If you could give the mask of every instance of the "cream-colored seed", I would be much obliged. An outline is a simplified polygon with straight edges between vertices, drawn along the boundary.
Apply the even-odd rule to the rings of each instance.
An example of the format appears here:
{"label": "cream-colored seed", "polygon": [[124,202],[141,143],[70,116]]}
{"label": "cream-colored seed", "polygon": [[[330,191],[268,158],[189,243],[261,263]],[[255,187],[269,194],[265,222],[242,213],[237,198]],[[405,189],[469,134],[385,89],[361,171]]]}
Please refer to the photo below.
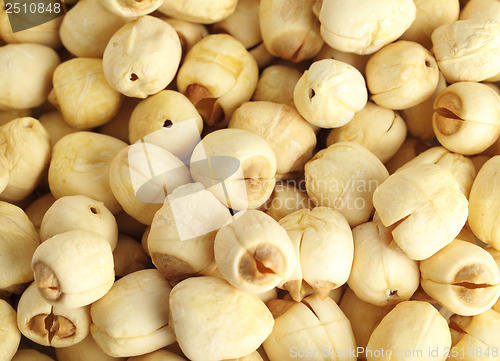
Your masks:
{"label": "cream-colored seed", "polygon": [[335,49],[326,44],[325,43],[319,53],[318,53],[314,59],[314,61],[317,61],[325,59],[332,59],[340,61],[351,65],[357,69],[365,77],[365,71],[366,65],[370,57],[369,55],[361,55],[353,53],[345,52]]}
{"label": "cream-colored seed", "polygon": [[96,343],[90,333],[86,338],[77,344],[70,346],[62,348],[56,348],[55,351],[58,361],[125,361],[128,359],[124,357],[119,358],[110,356],[103,352],[100,348]]}
{"label": "cream-colored seed", "polygon": [[103,0],[102,5],[109,11],[121,17],[130,18],[134,18],[152,13],[159,8],[163,4],[163,0],[108,0]]}
{"label": "cream-colored seed", "polygon": [[194,45],[187,54],[177,74],[177,86],[179,91],[186,95],[196,107],[208,125],[226,125],[235,109],[245,102],[250,100],[256,87],[258,79],[258,67],[256,61],[243,45],[232,36],[225,34],[213,34],[204,38]]}
{"label": "cream-colored seed", "polygon": [[472,82],[458,82],[447,87],[436,99],[434,103],[433,126],[435,134],[439,142],[448,150],[466,155],[477,154],[485,150],[497,140],[500,134],[500,96],[484,84]]}
{"label": "cream-colored seed", "polygon": [[442,73],[439,73],[439,80],[435,92],[426,100],[410,108],[402,109],[400,113],[406,123],[409,134],[420,139],[429,140],[435,137],[432,121],[434,110],[434,102],[440,93],[446,89],[447,85],[446,81]]}
{"label": "cream-colored seed", "polygon": [[30,220],[33,224],[38,233],[40,228],[43,218],[46,212],[52,205],[56,200],[51,193],[47,193],[34,201],[25,209],[26,214]]}
{"label": "cream-colored seed", "polygon": [[[14,354],[16,348],[36,347],[19,340],[19,329],[60,361],[212,361],[284,361],[305,358],[344,360],[374,360],[416,361],[426,357],[444,361],[485,361],[500,344],[500,252],[498,174],[500,163],[500,91],[494,83],[500,79],[500,0],[101,0],[65,1],[65,16],[14,34],[10,28],[7,2],[0,0],[0,201],[0,217],[0,361],[52,360],[31,349]],[[23,326],[4,327],[13,310],[3,299],[14,305],[33,277],[13,316],[24,318]],[[452,346],[475,354],[454,358]],[[82,231],[95,248],[80,243]]]}
{"label": "cream-colored seed", "polygon": [[112,160],[109,170],[109,182],[112,193],[126,212],[138,221],[146,225],[150,225],[156,212],[162,205],[166,196],[179,186],[190,182],[191,178],[188,169],[182,161],[167,150],[153,144],[138,142],[121,150]]}
{"label": "cream-colored seed", "polygon": [[346,3],[341,0],[323,0],[319,15],[319,19],[321,23],[321,34],[327,44],[333,48],[346,52],[352,52],[358,54],[371,54],[400,37],[412,24],[416,15],[416,6],[412,0],[376,0],[368,2],[361,0],[356,0]]}
{"label": "cream-colored seed", "polygon": [[145,269],[152,268],[151,260],[142,248],[141,244],[131,237],[124,234],[119,234],[116,247],[113,252],[113,258],[115,277],[122,277],[134,272]]}
{"label": "cream-colored seed", "polygon": [[500,21],[500,2],[497,0],[470,0],[467,4],[462,10],[460,14],[460,20],[473,19],[491,19],[495,20]]}
{"label": "cream-colored seed", "polygon": [[422,164],[409,167],[392,175],[377,188],[373,195],[373,204],[384,226],[393,226],[392,234],[396,243],[411,259],[420,260],[428,258],[451,242],[459,233],[467,220],[468,210],[468,200],[461,192],[457,181],[450,172],[435,164]]}
{"label": "cream-colored seed", "polygon": [[377,306],[383,306],[409,300],[419,286],[420,276],[417,262],[409,258],[397,245],[394,241],[390,229],[374,222],[368,222],[353,228],[354,250],[354,258],[351,272],[347,282],[358,298]]}
{"label": "cream-colored seed", "polygon": [[500,22],[493,20],[469,19],[471,20],[460,20],[447,25],[443,25],[436,29],[432,34],[433,51],[439,68],[448,82],[452,83],[462,81],[482,81],[495,76],[499,73],[500,65]]}
{"label": "cream-colored seed", "polygon": [[33,349],[20,349],[15,355],[12,359],[11,361],[54,361],[52,358],[40,352]]}
{"label": "cream-colored seed", "polygon": [[500,251],[497,250],[492,247],[485,248],[485,250],[493,257],[499,268],[500,270]]}
{"label": "cream-colored seed", "polygon": [[434,147],[422,153],[398,169],[398,171],[405,169],[418,164],[437,164],[442,168],[447,170],[454,176],[458,183],[461,192],[468,198],[472,185],[477,173],[472,160],[460,154],[450,152],[442,147]]}
{"label": "cream-colored seed", "polygon": [[69,126],[79,129],[87,129],[99,126],[104,124],[113,118],[120,109],[122,102],[122,96],[109,85],[104,76],[103,63],[102,59],[80,58],[74,58],[59,65],[54,72],[53,79],[53,85],[56,98],[56,107],[59,108],[66,122]]}
{"label": "cream-colored seed", "polygon": [[[263,346],[270,361],[293,361],[299,355],[298,351],[329,349],[332,355],[339,355],[336,359],[340,361],[355,361],[356,357],[351,354],[356,347],[354,336],[349,321],[334,301],[329,298],[322,300],[316,295],[305,298],[300,303],[282,300],[274,300],[269,303],[269,307],[275,318],[275,325],[271,334],[264,342]],[[314,360],[325,359],[315,357]]]}
{"label": "cream-colored seed", "polygon": [[415,19],[409,28],[405,31],[401,37],[402,40],[414,41],[419,43],[428,49],[432,49],[431,34],[435,29],[442,25],[451,23],[459,19],[460,5],[459,0],[414,0],[416,8],[416,15]]}
{"label": "cream-colored seed", "polygon": [[419,139],[413,138],[407,138],[397,152],[386,164],[387,169],[391,175],[398,169],[412,159],[414,159],[417,155],[430,148],[430,144]]}
{"label": "cream-colored seed", "polygon": [[9,175],[10,171],[9,162],[5,155],[4,154],[0,152],[0,194],[6,189],[9,183]]}
{"label": "cream-colored seed", "polygon": [[143,355],[131,357],[126,361],[184,361],[186,360],[182,357],[172,352],[165,350],[158,350],[151,353]]}
{"label": "cream-colored seed", "polygon": [[231,221],[231,215],[228,209],[219,202],[212,193],[206,190],[199,182],[177,187],[165,201],[164,205],[155,214],[148,237],[147,247],[154,264],[167,279],[174,281],[186,278],[203,270],[213,261],[214,253],[214,239],[218,229]]}
{"label": "cream-colored seed", "polygon": [[10,361],[16,352],[18,348],[20,342],[21,336],[20,332],[17,326],[16,316],[16,312],[9,303],[3,300],[0,300],[0,347],[2,351],[2,355],[0,357],[0,361]]}
{"label": "cream-colored seed", "polygon": [[166,279],[155,268],[131,273],[117,281],[106,295],[91,306],[91,314],[92,318],[91,333],[95,341],[104,352],[110,356],[117,357],[127,357],[140,355],[158,350],[174,342],[174,337],[168,327],[169,317],[169,300],[171,287]]}
{"label": "cream-colored seed", "polygon": [[69,308],[75,308],[88,305],[105,295],[114,283],[113,259],[112,252],[109,242],[100,234],[87,230],[74,230],[53,236],[38,246],[33,255],[31,265],[34,275],[36,286],[47,302],[54,306],[59,306]]}
{"label": "cream-colored seed", "polygon": [[238,1],[236,0],[201,0],[194,2],[187,0],[172,0],[170,1],[166,1],[160,6],[159,11],[167,16],[196,23],[211,24],[221,21],[231,15],[236,9]]}
{"label": "cream-colored seed", "polygon": [[253,48],[249,49],[250,54],[253,56],[257,64],[259,69],[261,69],[271,65],[275,59],[275,57],[271,54],[269,52],[265,46],[265,45],[262,41],[260,44]]}
{"label": "cream-colored seed", "polygon": [[134,19],[119,16],[107,10],[103,5],[102,0],[83,0],[77,2],[75,6],[66,13],[61,24],[60,33],[61,40],[65,48],[71,53],[76,56],[81,57],[102,58],[105,49],[110,39],[116,31],[120,29],[125,24]]}
{"label": "cream-colored seed", "polygon": [[91,321],[89,307],[68,308],[50,305],[39,292],[35,283],[32,283],[26,290],[19,300],[17,316],[17,324],[22,334],[29,339],[43,346],[66,347],[76,344],[86,338],[89,333]]}
{"label": "cream-colored seed", "polygon": [[207,29],[204,25],[191,22],[183,20],[171,18],[165,18],[164,20],[175,29],[178,34],[182,49],[183,56],[199,41],[205,37],[209,34]]}
{"label": "cream-colored seed", "polygon": [[229,16],[223,20],[213,25],[213,32],[218,33],[226,33],[233,36],[245,46],[256,61],[259,68],[267,67],[275,58],[266,47],[263,41],[261,33],[261,28],[259,20],[259,16],[260,0],[238,0],[236,10]]}
{"label": "cream-colored seed", "polygon": [[54,70],[60,63],[59,57],[53,49],[44,45],[27,43],[25,44],[10,44],[0,47],[0,109],[24,109],[36,107],[41,105],[45,102],[51,87],[51,81]]}
{"label": "cream-colored seed", "polygon": [[[500,4],[498,0],[475,0],[469,2],[463,9],[460,14],[460,20],[474,19],[487,20],[487,19],[494,20],[500,23]],[[500,71],[498,74],[485,80],[488,81],[496,82],[500,81]]]}
{"label": "cream-colored seed", "polygon": [[[449,361],[465,361],[471,360],[476,361],[489,360],[497,358],[496,353],[492,355],[492,351],[497,350],[500,346],[498,335],[500,334],[500,313],[494,310],[490,309],[478,315],[472,316],[467,316],[453,315],[450,319],[450,323],[452,338],[452,345],[459,352],[450,353]],[[474,350],[474,356],[470,350]],[[472,355],[468,356],[467,351]]]}
{"label": "cream-colored seed", "polygon": [[293,90],[302,73],[296,69],[285,65],[270,65],[264,69],[260,75],[255,92],[253,96],[252,100],[257,101],[268,101],[281,104],[285,104],[294,108],[293,95]]}
{"label": "cream-colored seed", "polygon": [[500,156],[495,156],[488,160],[479,171],[472,186],[469,199],[469,215],[468,222],[472,231],[481,241],[491,245],[496,249],[500,251],[500,228],[497,226],[500,221],[500,195],[499,184],[500,178],[498,177],[500,166]]}
{"label": "cream-colored seed", "polygon": [[277,168],[276,157],[271,147],[262,137],[249,131],[238,129],[221,129],[208,134],[195,148],[191,156],[190,165],[191,175],[194,181],[202,183],[206,189],[210,190],[223,205],[236,210],[253,209],[262,206],[272,193],[276,181],[275,177]]}
{"label": "cream-colored seed", "polygon": [[500,296],[500,272],[496,263],[491,255],[480,247],[471,243],[458,240],[454,240],[447,246],[429,258],[420,262],[420,269],[422,278],[421,285],[426,293],[442,305],[454,313],[466,316],[476,315],[490,309]]}
{"label": "cream-colored seed", "polygon": [[157,145],[165,149],[180,158],[184,158],[189,155],[200,140],[200,135],[203,128],[203,120],[193,104],[182,94],[178,92],[170,90],[164,90],[140,102],[135,108],[131,115],[129,125],[129,138],[131,144],[140,140]]}
{"label": "cream-colored seed", "polygon": [[312,11],[312,6],[315,0],[261,0],[259,8],[259,17],[260,27],[264,44],[270,53],[275,56],[295,62],[300,62],[307,59],[313,58],[320,50],[324,42],[320,34],[320,24],[318,20],[314,15]]}
{"label": "cream-colored seed", "polygon": [[49,134],[51,148],[63,137],[68,134],[76,132],[77,130],[66,123],[62,114],[59,111],[55,110],[44,114],[40,116],[39,121],[45,128]]}
{"label": "cream-colored seed", "polygon": [[291,276],[296,266],[296,255],[293,244],[284,228],[276,221],[262,211],[254,210],[248,210],[237,214],[232,222],[220,228],[216,235],[214,245],[214,254],[218,269],[226,280],[235,287],[252,293],[261,293],[274,288],[281,282]]}
{"label": "cream-colored seed", "polygon": [[361,110],[366,105],[367,99],[367,92],[365,80],[359,71],[353,67],[345,63],[331,59],[324,59],[313,63],[303,74],[297,83],[294,90],[294,102],[295,106],[301,115],[309,122],[314,125],[324,128],[334,128],[342,126],[348,123],[353,117],[356,112]]}
{"label": "cream-colored seed", "polygon": [[0,240],[0,263],[1,267],[0,278],[0,290],[7,290],[14,286],[33,281],[33,274],[30,267],[31,259],[40,242],[38,235],[32,223],[22,209],[12,204],[5,202],[0,202]]}
{"label": "cream-colored seed", "polygon": [[208,277],[192,277],[177,284],[172,290],[170,297],[171,326],[178,342],[184,354],[192,361],[215,361],[243,357],[256,350],[266,339],[273,329],[274,321],[271,313],[264,303],[255,295],[236,289],[220,278]]}
{"label": "cream-colored seed", "polygon": [[49,135],[47,131],[39,121],[34,118],[27,117],[14,120],[0,127],[0,153],[3,153],[7,161],[9,174],[7,186],[0,194],[0,199],[8,201],[18,201],[27,197],[38,185],[42,179],[50,158],[50,144]]}
{"label": "cream-colored seed", "polygon": [[[422,358],[418,354],[425,355],[429,353],[429,346],[431,350],[438,349],[437,354],[433,359],[437,361],[444,361],[447,359],[446,355],[451,345],[451,337],[447,322],[440,314],[430,303],[421,301],[404,301],[399,304],[385,316],[373,332],[367,345],[366,353],[366,357],[368,361],[380,360],[376,352],[384,349],[387,355],[390,351],[393,356],[390,358],[396,361],[415,361]],[[405,350],[411,350],[410,356],[394,356],[399,352],[403,351],[403,355]]]}
{"label": "cream-colored seed", "polygon": [[426,100],[435,92],[439,78],[439,70],[435,60],[431,53],[421,45],[415,42],[401,40],[386,46],[381,49],[371,57],[366,66],[366,79],[368,88],[372,95],[372,100],[379,105],[391,109],[403,109],[412,107]]}
{"label": "cream-colored seed", "polygon": [[61,41],[59,31],[63,18],[64,17],[58,17],[54,19],[30,28],[15,32],[12,31],[10,18],[12,18],[12,22],[18,24],[23,22],[21,13],[18,15],[11,11],[8,15],[3,8],[0,8],[0,37],[7,43],[34,43],[48,46],[57,50],[61,47]]}
{"label": "cream-colored seed", "polygon": [[240,358],[228,360],[225,361],[263,361],[263,359],[259,352],[255,351],[254,352],[246,356]]}
{"label": "cream-colored seed", "polygon": [[82,195],[76,196],[65,196],[58,199],[50,206],[44,215],[40,227],[40,239],[42,242],[58,234],[79,229],[87,230],[95,232],[103,236],[109,243],[113,251],[117,245],[118,231],[116,221],[112,213],[105,207],[103,203]]}
{"label": "cream-colored seed", "polygon": [[276,179],[284,179],[297,178],[301,176],[303,171],[304,165],[312,156],[313,151],[316,145],[316,135],[308,122],[304,120],[296,110],[286,105],[263,101],[249,102],[243,104],[234,112],[227,127],[245,130],[259,135],[270,145],[273,150],[276,157],[277,166]]}
{"label": "cream-colored seed", "polygon": [[337,142],[350,141],[358,143],[362,145],[374,154],[383,163],[387,162],[392,156],[394,156],[403,143],[406,137],[407,129],[404,121],[396,112],[377,105],[368,101],[364,108],[357,112],[349,123],[339,128],[332,129],[328,135],[326,142],[327,147]]}
{"label": "cream-colored seed", "polygon": [[353,142],[340,142],[332,145],[316,154],[305,166],[305,179],[307,192],[315,205],[333,208],[339,210],[349,222],[350,226],[354,227],[369,220],[373,210],[372,196],[375,190],[389,175],[386,169],[377,157],[361,145]]}
{"label": "cream-colored seed", "polygon": [[105,78],[113,89],[129,97],[145,98],[162,90],[173,80],[179,67],[182,51],[179,37],[173,27],[160,19],[146,15],[123,26],[111,37],[103,55],[103,66]]}
{"label": "cream-colored seed", "polygon": [[279,223],[287,232],[295,249],[297,260],[293,274],[281,282],[280,287],[288,290],[295,301],[300,302],[304,293],[302,285],[305,281],[321,299],[325,299],[332,289],[338,288],[347,282],[353,261],[353,253],[354,249],[352,232],[346,219],[340,212],[326,207],[317,207],[312,210],[304,209],[294,212],[281,219]]}
{"label": "cream-colored seed", "polygon": [[259,22],[259,14],[260,0],[238,0],[235,11],[229,16],[222,20],[212,25],[213,33],[226,33],[232,36],[243,44],[248,49],[254,48],[262,42],[261,29]]}
{"label": "cream-colored seed", "polygon": [[359,354],[358,352],[358,359],[366,360],[366,356],[365,353],[367,344],[372,333],[381,320],[393,309],[394,305],[376,306],[370,303],[364,301],[357,297],[355,293],[349,288],[347,288],[340,302],[339,307],[346,316],[349,319],[356,342],[357,347],[363,348]]}
{"label": "cream-colored seed", "polygon": [[77,132],[65,136],[57,142],[53,149],[48,176],[50,189],[55,198],[72,195],[83,195],[101,202],[115,215],[121,210],[120,204],[111,191],[109,178],[111,160],[128,144],[115,138],[101,134],[89,132]]}
{"label": "cream-colored seed", "polygon": [[125,97],[121,107],[115,117],[99,128],[97,131],[103,134],[108,135],[121,140],[127,143],[129,142],[129,123],[132,112],[142,99],[137,98],[133,98]]}
{"label": "cream-colored seed", "polygon": [[277,182],[272,194],[265,205],[265,212],[277,221],[278,221],[287,215],[301,209],[314,207],[313,206],[312,202],[304,191],[291,184],[281,182]]}

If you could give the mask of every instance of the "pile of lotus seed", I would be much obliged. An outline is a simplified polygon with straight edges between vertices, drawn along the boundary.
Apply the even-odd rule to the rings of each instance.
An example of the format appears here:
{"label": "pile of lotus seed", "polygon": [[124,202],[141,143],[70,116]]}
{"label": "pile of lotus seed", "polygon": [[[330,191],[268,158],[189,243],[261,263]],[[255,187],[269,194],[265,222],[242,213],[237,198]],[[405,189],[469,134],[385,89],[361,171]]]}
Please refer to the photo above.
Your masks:
{"label": "pile of lotus seed", "polygon": [[500,0],[80,0],[54,20],[14,32],[10,24],[20,16],[17,1],[0,0],[0,361],[287,361],[291,360],[372,361],[500,361]]}

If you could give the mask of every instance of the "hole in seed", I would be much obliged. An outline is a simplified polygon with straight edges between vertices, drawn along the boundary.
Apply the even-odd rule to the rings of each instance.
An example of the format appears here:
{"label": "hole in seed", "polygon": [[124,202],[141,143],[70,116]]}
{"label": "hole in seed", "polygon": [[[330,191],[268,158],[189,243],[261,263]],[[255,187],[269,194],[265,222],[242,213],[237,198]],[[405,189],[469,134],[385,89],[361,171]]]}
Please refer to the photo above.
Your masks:
{"label": "hole in seed", "polygon": [[437,108],[436,111],[436,113],[446,118],[461,120],[464,120],[461,118],[456,114],[450,110],[446,108]]}
{"label": "hole in seed", "polygon": [[271,269],[265,266],[263,263],[256,259],[255,261],[256,265],[258,271],[263,274],[267,273],[274,274],[274,271]]}
{"label": "hole in seed", "polygon": [[425,66],[429,68],[433,67],[430,65],[432,65],[430,60],[426,59],[425,62]]}
{"label": "hole in seed", "polygon": [[135,81],[139,79],[137,75],[134,73],[132,73],[130,77],[131,82],[132,81]]}
{"label": "hole in seed", "polygon": [[91,206],[89,209],[91,213],[96,215],[99,214],[99,210],[95,207]]}
{"label": "hole in seed", "polygon": [[312,99],[315,95],[316,94],[314,90],[315,89],[310,88],[309,91],[309,99]]}
{"label": "hole in seed", "polygon": [[478,284],[470,282],[463,282],[459,283],[455,283],[452,285],[462,287],[469,289],[486,288],[491,286],[492,285],[484,284]]}
{"label": "hole in seed", "polygon": [[166,119],[163,124],[163,127],[166,128],[171,128],[173,124],[171,120],[167,119]]}
{"label": "hole in seed", "polygon": [[49,343],[53,339],[56,333],[53,328],[53,325],[55,320],[55,316],[52,310],[51,313],[46,317],[45,322],[45,329],[48,331],[49,335]]}
{"label": "hole in seed", "polygon": [[28,328],[30,331],[40,335],[45,335],[47,334],[47,330],[46,325],[47,321],[46,320],[49,315],[47,314],[38,314],[30,319],[28,323]]}

